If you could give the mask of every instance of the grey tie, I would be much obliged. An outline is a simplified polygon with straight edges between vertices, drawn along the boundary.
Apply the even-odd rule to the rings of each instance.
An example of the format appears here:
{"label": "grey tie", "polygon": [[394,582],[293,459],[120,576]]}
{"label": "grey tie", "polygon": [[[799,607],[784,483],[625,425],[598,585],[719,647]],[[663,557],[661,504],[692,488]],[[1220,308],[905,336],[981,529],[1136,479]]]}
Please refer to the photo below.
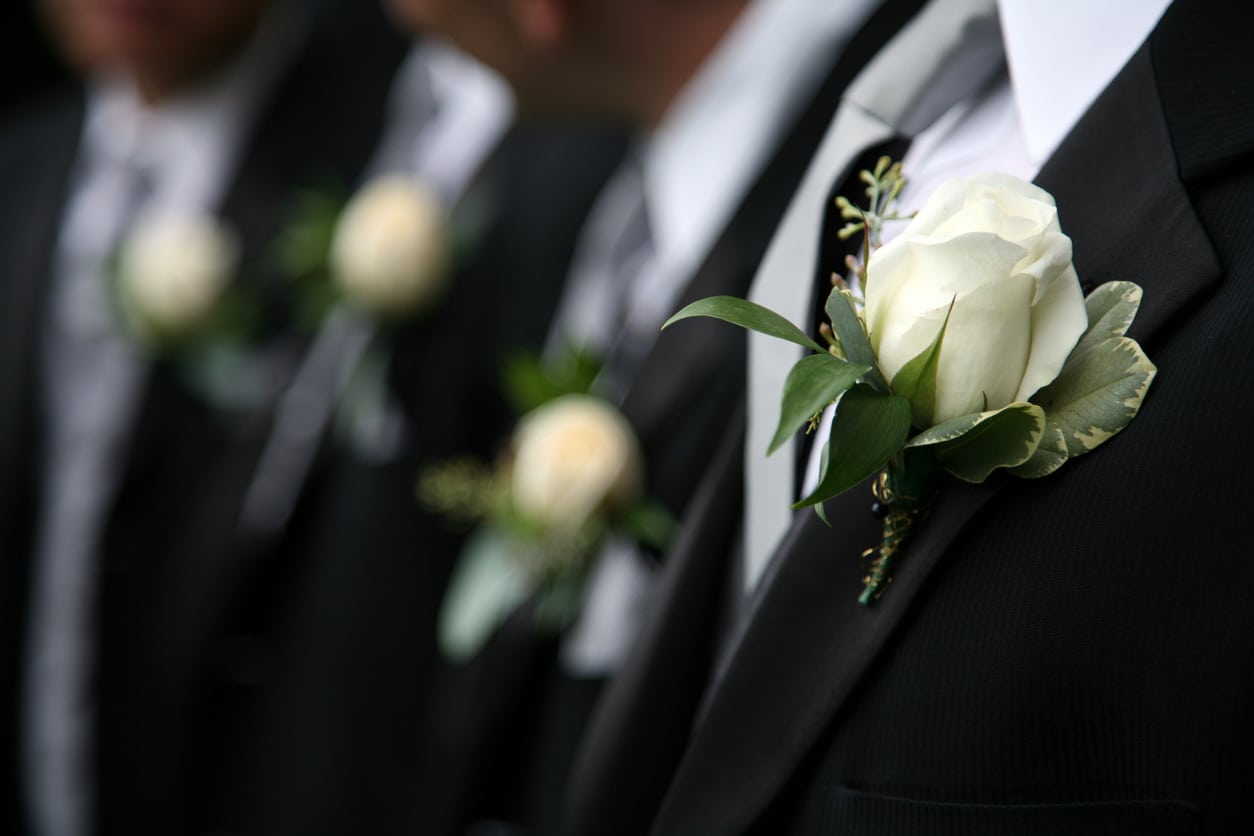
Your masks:
{"label": "grey tie", "polygon": [[620,403],[625,396],[635,372],[652,342],[655,335],[652,329],[643,334],[633,327],[631,314],[637,280],[654,255],[653,239],[645,194],[643,173],[638,164],[633,167],[636,187],[620,232],[608,254],[606,273],[610,286],[611,309],[605,325],[607,332],[613,335],[605,359],[600,383],[608,396]]}
{"label": "grey tie", "polygon": [[601,393],[616,400],[624,395],[638,362],[656,334],[655,327],[642,334],[631,331],[633,289],[644,270],[650,265],[655,252],[647,207],[643,169],[638,156],[629,157],[604,189],[580,236],[579,249],[567,281],[560,308],[545,348],[550,357],[561,357],[567,343],[596,354],[606,363],[596,384]]}
{"label": "grey tie", "polygon": [[[24,701],[24,783],[36,832],[44,836],[78,836],[91,833],[93,794],[91,771],[92,704],[90,690],[99,543],[125,461],[125,452],[146,369],[130,342],[116,330],[105,288],[105,264],[150,193],[148,176],[130,160],[111,162],[104,173],[113,198],[106,207],[81,202],[67,218],[67,231],[84,230],[75,241],[72,233],[59,246],[44,349],[42,377],[48,422],[48,444],[44,461],[46,480],[31,593],[31,610]],[[90,215],[108,220],[91,224]]]}
{"label": "grey tie", "polygon": [[[750,291],[750,298],[804,327],[809,324],[812,286],[823,220],[832,184],[869,148],[897,135],[910,137],[982,85],[1002,64],[995,0],[934,0],[869,64],[847,90],[833,122],[764,259]],[[794,345],[752,333],[749,340],[749,407],[746,455],[745,592],[754,590],[775,548],[792,522],[793,481],[796,450],[791,441],[769,458],[764,457],[777,420],[779,399],[785,377],[803,351]]]}

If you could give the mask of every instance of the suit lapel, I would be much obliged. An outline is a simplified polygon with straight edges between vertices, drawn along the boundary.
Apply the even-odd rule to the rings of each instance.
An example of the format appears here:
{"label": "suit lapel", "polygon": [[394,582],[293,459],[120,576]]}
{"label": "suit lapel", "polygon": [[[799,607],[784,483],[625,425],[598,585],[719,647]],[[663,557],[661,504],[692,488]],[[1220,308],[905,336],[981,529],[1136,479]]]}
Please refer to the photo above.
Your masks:
{"label": "suit lapel", "polygon": [[6,661],[0,689],[0,711],[8,720],[0,734],[0,748],[8,754],[8,763],[0,767],[0,829],[18,833],[17,775],[18,689],[21,676],[33,543],[37,528],[40,488],[38,470],[41,442],[38,431],[40,380],[38,358],[52,259],[68,175],[72,167],[83,109],[80,97],[71,102],[59,103],[59,109],[26,147],[0,167],[6,190],[0,223],[0,319],[0,579],[0,653]]}
{"label": "suit lapel", "polygon": [[[865,485],[832,501],[827,508],[836,528],[829,532],[808,513],[798,517],[777,555],[758,607],[696,733],[659,820],[657,832],[739,833],[758,819],[840,711],[881,651],[888,645],[932,571],[978,514],[1002,492],[1019,489],[1016,480],[996,477],[977,487],[948,480],[927,523],[908,547],[885,598],[867,609],[854,603],[860,584],[859,552],[878,540],[878,524],[866,510],[871,497]],[[1041,173],[1039,182],[1057,196],[1064,230],[1073,236],[1076,268],[1088,288],[1112,279],[1134,280],[1145,288],[1145,301],[1133,332],[1151,353],[1163,330],[1220,278],[1219,263],[1179,181],[1146,50],[1142,49],[1107,90]]]}
{"label": "suit lapel", "polygon": [[4,217],[7,263],[1,266],[4,281],[0,281],[0,313],[6,320],[0,330],[0,481],[0,493],[6,508],[11,507],[15,480],[25,476],[35,450],[35,419],[38,412],[38,366],[39,340],[60,216],[79,138],[83,109],[81,95],[64,103],[38,135],[39,149],[30,154],[30,162],[12,175],[20,179],[8,183],[10,211]]}
{"label": "suit lapel", "polygon": [[[739,503],[743,496],[742,449],[744,410],[742,402],[729,412],[726,430],[700,485],[694,492],[690,510],[651,595],[651,617],[647,619],[624,667],[615,675],[587,729],[581,751],[572,771],[564,833],[591,836],[633,836],[647,832],[690,735],[692,719],[709,679],[709,667],[717,648],[725,599],[733,590],[727,557],[735,540]],[[704,826],[690,832],[705,833]]]}

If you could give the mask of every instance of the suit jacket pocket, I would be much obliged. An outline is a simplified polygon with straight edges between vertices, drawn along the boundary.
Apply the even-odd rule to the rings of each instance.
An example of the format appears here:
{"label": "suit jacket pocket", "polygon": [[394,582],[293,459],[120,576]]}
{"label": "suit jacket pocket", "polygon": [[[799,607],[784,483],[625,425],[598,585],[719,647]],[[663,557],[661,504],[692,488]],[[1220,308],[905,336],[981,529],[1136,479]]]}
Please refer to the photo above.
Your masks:
{"label": "suit jacket pocket", "polygon": [[872,794],[841,787],[835,793],[825,811],[823,833],[876,836],[1051,836],[1170,836],[1199,833],[1199,819],[1196,807],[1184,801],[1159,800],[1032,804],[971,804],[928,801]]}

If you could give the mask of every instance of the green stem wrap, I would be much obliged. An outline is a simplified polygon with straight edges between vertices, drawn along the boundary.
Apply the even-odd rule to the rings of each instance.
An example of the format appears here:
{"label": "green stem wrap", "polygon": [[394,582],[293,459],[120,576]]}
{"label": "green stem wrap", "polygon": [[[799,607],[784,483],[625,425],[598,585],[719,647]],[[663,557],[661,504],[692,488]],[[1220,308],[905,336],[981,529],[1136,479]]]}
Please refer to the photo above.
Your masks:
{"label": "green stem wrap", "polygon": [[859,603],[866,607],[882,596],[892,579],[892,570],[916,525],[925,519],[937,494],[940,469],[929,451],[911,449],[895,456],[879,474],[872,487],[874,497],[884,511],[883,536],[879,545],[864,551],[862,557],[870,561]]}

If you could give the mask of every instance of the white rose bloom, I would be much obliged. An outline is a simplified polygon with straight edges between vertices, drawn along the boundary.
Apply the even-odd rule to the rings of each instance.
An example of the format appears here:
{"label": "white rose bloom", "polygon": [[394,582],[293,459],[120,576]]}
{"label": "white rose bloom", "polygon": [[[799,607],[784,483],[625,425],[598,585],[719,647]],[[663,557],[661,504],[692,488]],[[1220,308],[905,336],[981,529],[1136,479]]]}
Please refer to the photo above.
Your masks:
{"label": "white rose bloom", "polygon": [[617,410],[600,400],[589,396],[569,395],[557,399],[531,412],[522,419],[516,431],[512,489],[515,506],[524,515],[548,526],[577,527],[599,510],[611,510],[622,507],[636,497],[641,487],[641,454],[632,428]]}
{"label": "white rose bloom", "polygon": [[210,215],[169,215],[152,217],[139,223],[125,241],[120,254],[120,283],[125,304],[140,329],[156,337],[177,336],[197,327],[209,317],[238,267],[239,250],[236,238],[220,221]]}
{"label": "white rose bloom", "polygon": [[449,270],[450,254],[442,207],[436,195],[411,178],[389,174],[366,185],[348,204],[337,226],[330,255],[333,278],[352,303],[376,315],[396,316],[414,312],[430,304],[443,289]]}
{"label": "white rose bloom", "polygon": [[899,236],[872,254],[868,267],[865,314],[869,336],[882,371],[888,380],[933,342],[953,301],[953,308],[939,358],[934,414],[916,416],[926,427],[952,418],[1025,400],[1056,377],[1088,323],[1083,296],[1071,259],[1071,241],[1060,229],[1055,201],[1046,191],[1017,178],[996,173],[945,181]]}

